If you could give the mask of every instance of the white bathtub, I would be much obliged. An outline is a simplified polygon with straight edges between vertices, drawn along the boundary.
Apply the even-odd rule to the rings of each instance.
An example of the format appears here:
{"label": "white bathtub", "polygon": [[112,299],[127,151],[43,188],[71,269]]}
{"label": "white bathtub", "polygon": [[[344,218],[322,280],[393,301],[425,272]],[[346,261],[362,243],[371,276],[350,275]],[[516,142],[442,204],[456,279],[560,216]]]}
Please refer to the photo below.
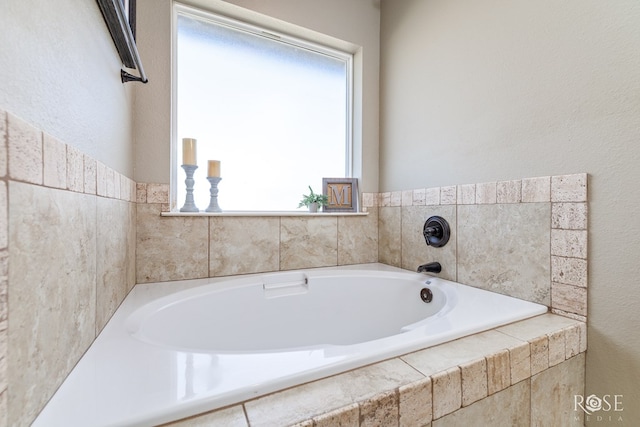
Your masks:
{"label": "white bathtub", "polygon": [[[205,280],[136,286],[106,327],[36,420],[33,426],[148,426],[175,420],[239,402],[284,388],[427,347],[546,312],[547,307],[420,274],[375,264],[365,266],[263,274],[223,280]],[[426,287],[434,294],[431,303],[423,302],[420,292]]]}

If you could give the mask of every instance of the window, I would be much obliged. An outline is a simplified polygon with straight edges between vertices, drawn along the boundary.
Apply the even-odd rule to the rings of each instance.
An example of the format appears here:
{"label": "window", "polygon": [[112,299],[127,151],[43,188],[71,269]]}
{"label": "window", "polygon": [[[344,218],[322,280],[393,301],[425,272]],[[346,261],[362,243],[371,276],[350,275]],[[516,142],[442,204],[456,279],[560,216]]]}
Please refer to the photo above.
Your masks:
{"label": "window", "polygon": [[173,175],[177,207],[181,207],[185,199],[184,171],[180,167],[182,161],[181,138],[197,138],[198,169],[195,174],[194,198],[197,207],[203,210],[209,205],[209,184],[206,179],[208,160],[221,160],[221,177],[218,200],[223,210],[279,211],[296,209],[303,193],[308,194],[309,184],[317,192],[322,192],[322,177],[351,177],[352,169],[352,112],[352,54],[297,39],[223,17],[176,5],[176,24],[174,65],[175,131]]}

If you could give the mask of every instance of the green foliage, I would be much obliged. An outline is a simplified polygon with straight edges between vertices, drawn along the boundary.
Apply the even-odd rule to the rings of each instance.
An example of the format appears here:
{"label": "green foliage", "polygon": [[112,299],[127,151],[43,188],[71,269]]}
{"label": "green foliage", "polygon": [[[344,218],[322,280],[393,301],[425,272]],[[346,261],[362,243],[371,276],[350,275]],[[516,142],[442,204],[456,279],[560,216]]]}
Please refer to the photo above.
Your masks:
{"label": "green foliage", "polygon": [[304,195],[298,206],[299,208],[305,206],[307,207],[313,203],[317,203],[319,207],[328,205],[328,196],[321,194],[315,194],[311,187],[312,186],[308,186],[310,193],[309,195]]}

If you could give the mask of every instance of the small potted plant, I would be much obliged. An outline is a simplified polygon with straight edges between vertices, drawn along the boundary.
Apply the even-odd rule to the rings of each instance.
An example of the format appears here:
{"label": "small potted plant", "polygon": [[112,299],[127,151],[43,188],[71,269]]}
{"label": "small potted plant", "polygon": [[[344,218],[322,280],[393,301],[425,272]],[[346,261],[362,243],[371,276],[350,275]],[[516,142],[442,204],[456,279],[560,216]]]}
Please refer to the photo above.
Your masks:
{"label": "small potted plant", "polygon": [[298,208],[305,206],[309,209],[309,212],[317,212],[319,207],[328,205],[328,196],[321,194],[315,194],[310,185],[309,187],[310,193],[309,195],[304,195],[298,206]]}

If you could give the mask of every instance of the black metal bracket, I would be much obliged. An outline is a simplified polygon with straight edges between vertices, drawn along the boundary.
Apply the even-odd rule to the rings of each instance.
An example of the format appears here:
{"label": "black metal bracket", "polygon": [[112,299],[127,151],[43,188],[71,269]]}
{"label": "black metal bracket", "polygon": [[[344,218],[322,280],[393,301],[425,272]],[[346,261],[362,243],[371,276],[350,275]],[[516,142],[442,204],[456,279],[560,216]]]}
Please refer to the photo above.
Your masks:
{"label": "black metal bracket", "polygon": [[423,229],[423,235],[427,245],[435,247],[442,247],[449,241],[450,235],[450,228],[448,222],[443,218],[439,216],[432,216],[426,220]]}
{"label": "black metal bracket", "polygon": [[134,81],[141,82],[145,84],[148,82],[148,79],[141,77],[136,76],[129,73],[124,70],[121,70],[121,77],[122,83],[125,83],[130,81]]}

